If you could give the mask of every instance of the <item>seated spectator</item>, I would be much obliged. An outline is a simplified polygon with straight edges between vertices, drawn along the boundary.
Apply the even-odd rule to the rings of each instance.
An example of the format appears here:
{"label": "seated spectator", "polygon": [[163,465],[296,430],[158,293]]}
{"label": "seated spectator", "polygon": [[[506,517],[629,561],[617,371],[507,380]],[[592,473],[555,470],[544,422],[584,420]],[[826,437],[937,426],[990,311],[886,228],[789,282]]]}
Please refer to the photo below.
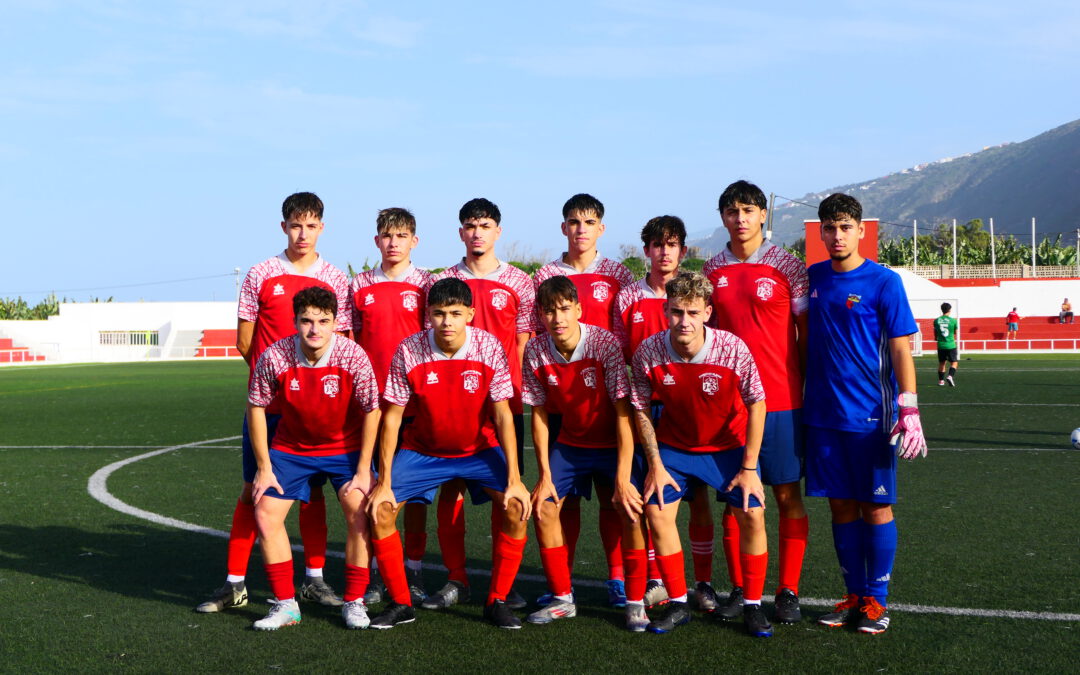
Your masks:
{"label": "seated spectator", "polygon": [[1074,319],[1074,314],[1072,310],[1071,304],[1067,298],[1065,298],[1061,306],[1061,310],[1059,314],[1059,324],[1063,324],[1067,323],[1072,324]]}

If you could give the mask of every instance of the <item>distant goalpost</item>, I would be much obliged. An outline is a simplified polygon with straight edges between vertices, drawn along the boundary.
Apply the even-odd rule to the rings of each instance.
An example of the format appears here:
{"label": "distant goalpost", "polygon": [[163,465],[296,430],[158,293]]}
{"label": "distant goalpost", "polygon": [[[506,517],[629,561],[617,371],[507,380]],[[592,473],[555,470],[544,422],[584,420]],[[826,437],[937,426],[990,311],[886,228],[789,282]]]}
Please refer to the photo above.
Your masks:
{"label": "distant goalpost", "polygon": [[[916,357],[924,355],[923,344],[925,340],[934,340],[932,321],[941,315],[940,304],[947,302],[952,305],[951,315],[957,319],[957,330],[959,334],[961,318],[960,305],[958,298],[909,298],[909,304],[916,319],[918,330],[911,338],[911,345],[912,355]],[[923,328],[925,323],[929,334],[924,335]],[[959,337],[957,339],[958,349],[960,346]]]}

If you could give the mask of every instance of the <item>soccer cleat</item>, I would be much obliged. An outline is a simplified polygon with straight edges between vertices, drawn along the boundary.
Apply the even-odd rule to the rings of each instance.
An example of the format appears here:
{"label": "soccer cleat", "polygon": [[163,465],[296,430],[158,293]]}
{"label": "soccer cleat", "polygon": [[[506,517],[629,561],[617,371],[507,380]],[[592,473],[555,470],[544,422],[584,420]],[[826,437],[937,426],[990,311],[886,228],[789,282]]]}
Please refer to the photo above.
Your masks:
{"label": "soccer cleat", "polygon": [[517,610],[524,609],[528,604],[527,600],[514,588],[512,587],[506,598],[505,602],[508,607],[513,610]]}
{"label": "soccer cleat", "polygon": [[491,604],[485,606],[484,611],[484,617],[495,626],[506,629],[519,629],[523,626],[521,620],[515,616],[510,608],[504,601],[495,599]]}
{"label": "soccer cleat", "polygon": [[644,596],[644,605],[649,609],[665,604],[669,601],[669,596],[666,588],[662,581],[653,579],[647,582],[646,590]]}
{"label": "soccer cleat", "polygon": [[216,590],[208,600],[200,604],[195,608],[195,612],[206,613],[220,612],[226,609],[244,607],[248,601],[248,594],[244,582],[227,582],[220,589]]}
{"label": "soccer cleat", "polygon": [[368,628],[371,622],[367,612],[366,606],[362,598],[344,603],[342,607],[342,614],[346,627],[350,629],[364,629]]}
{"label": "soccer cleat", "polygon": [[707,582],[702,581],[697,583],[694,594],[694,602],[698,610],[707,613],[712,613],[718,609],[719,605],[716,593],[713,587]]}
{"label": "soccer cleat", "polygon": [[627,629],[632,632],[644,632],[648,627],[650,620],[646,613],[644,605],[640,604],[628,604],[625,611]]}
{"label": "soccer cleat", "polygon": [[736,586],[731,589],[726,600],[712,614],[713,617],[726,621],[732,620],[741,615],[743,604],[743,588]]}
{"label": "soccer cleat", "polygon": [[274,602],[267,616],[253,623],[253,628],[257,630],[276,630],[281,627],[293,625],[300,623],[301,617],[299,607],[295,598],[287,600]]}
{"label": "soccer cleat", "polygon": [[342,606],[344,602],[343,599],[336,595],[333,590],[325,581],[322,577],[307,577],[301,586],[299,596],[301,600],[316,602],[322,605],[334,607]]}
{"label": "soccer cleat", "polygon": [[669,633],[679,626],[687,624],[691,619],[691,614],[687,602],[675,602],[673,601],[668,603],[664,615],[658,619],[647,624],[647,630],[653,633],[660,634]]}
{"label": "soccer cleat", "polygon": [[771,637],[773,634],[773,629],[766,616],[760,604],[746,604],[743,608],[743,617],[745,626],[748,634],[754,637]]}
{"label": "soccer cleat", "polygon": [[576,606],[573,601],[556,599],[545,607],[528,615],[526,620],[530,623],[537,624],[548,624],[558,619],[573,618],[576,616]]}
{"label": "soccer cleat", "polygon": [[606,582],[608,600],[608,604],[614,608],[623,608],[626,606],[625,583],[622,579],[611,579]]}
{"label": "soccer cleat", "polygon": [[859,603],[859,597],[854,594],[845,594],[840,602],[835,605],[834,611],[819,617],[818,623],[830,627],[841,627],[854,620],[857,614]]}
{"label": "soccer cleat", "polygon": [[537,597],[535,604],[538,608],[543,608],[547,606],[553,602],[555,598],[554,594],[552,592],[548,591]]}
{"label": "soccer cleat", "polygon": [[408,582],[412,605],[415,607],[421,605],[427,598],[427,594],[424,588],[422,569],[413,570],[407,567],[406,570],[406,575]]}
{"label": "soccer cleat", "polygon": [[946,380],[951,388],[956,386],[953,376],[949,375],[946,379]]}
{"label": "soccer cleat", "polygon": [[379,575],[377,569],[372,569],[368,587],[363,597],[366,605],[370,606],[382,602],[385,594],[385,588]]}
{"label": "soccer cleat", "polygon": [[466,602],[469,597],[469,587],[457,581],[451,580],[438,591],[434,594],[430,595],[422,602],[421,607],[425,609],[434,610],[445,609],[459,603]]}
{"label": "soccer cleat", "polygon": [[774,620],[780,623],[789,624],[798,623],[802,618],[800,605],[798,596],[790,589],[784,588],[774,597]]}
{"label": "soccer cleat", "polygon": [[876,598],[872,597],[867,597],[862,599],[862,605],[859,610],[863,616],[859,617],[857,624],[857,631],[870,634],[879,634],[884,632],[889,628],[890,621],[888,610],[877,602]]}
{"label": "soccer cleat", "polygon": [[938,386],[943,386],[945,385],[945,381],[943,380],[939,380]]}
{"label": "soccer cleat", "polygon": [[377,629],[390,629],[398,625],[408,623],[415,621],[415,612],[413,606],[394,603],[390,603],[382,612],[370,621],[370,627]]}

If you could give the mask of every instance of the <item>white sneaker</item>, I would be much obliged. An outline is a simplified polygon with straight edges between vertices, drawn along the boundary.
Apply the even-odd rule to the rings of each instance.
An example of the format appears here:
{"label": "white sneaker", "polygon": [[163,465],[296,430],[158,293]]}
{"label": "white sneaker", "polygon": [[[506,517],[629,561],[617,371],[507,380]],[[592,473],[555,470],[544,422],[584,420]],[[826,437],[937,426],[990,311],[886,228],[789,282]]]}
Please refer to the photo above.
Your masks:
{"label": "white sneaker", "polygon": [[288,600],[275,602],[266,617],[254,622],[253,627],[257,630],[275,630],[282,627],[298,624],[301,620],[301,615],[296,599],[294,598]]}
{"label": "white sneaker", "polygon": [[946,379],[949,385],[949,386],[954,387],[956,386],[955,383],[953,376],[949,375]]}
{"label": "white sneaker", "polygon": [[572,618],[576,616],[576,605],[571,601],[556,599],[545,607],[534,612],[527,617],[527,622],[535,624],[547,624],[559,619]]}
{"label": "white sneaker", "polygon": [[644,605],[628,603],[625,610],[626,622],[627,629],[632,632],[644,632],[649,624],[650,620],[646,613]]}
{"label": "white sneaker", "polygon": [[350,629],[364,629],[368,628],[370,624],[370,620],[366,610],[366,606],[362,598],[351,601],[345,602],[342,607],[342,614],[346,627]]}

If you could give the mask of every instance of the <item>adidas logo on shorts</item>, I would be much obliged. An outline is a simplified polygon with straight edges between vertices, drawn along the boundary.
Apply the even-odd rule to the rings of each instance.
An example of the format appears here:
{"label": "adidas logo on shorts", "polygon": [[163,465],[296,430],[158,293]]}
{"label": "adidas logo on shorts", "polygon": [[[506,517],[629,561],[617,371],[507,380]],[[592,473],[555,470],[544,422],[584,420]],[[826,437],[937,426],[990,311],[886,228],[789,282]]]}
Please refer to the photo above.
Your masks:
{"label": "adidas logo on shorts", "polygon": [[883,485],[880,485],[875,489],[874,494],[876,496],[888,496],[889,493]]}

